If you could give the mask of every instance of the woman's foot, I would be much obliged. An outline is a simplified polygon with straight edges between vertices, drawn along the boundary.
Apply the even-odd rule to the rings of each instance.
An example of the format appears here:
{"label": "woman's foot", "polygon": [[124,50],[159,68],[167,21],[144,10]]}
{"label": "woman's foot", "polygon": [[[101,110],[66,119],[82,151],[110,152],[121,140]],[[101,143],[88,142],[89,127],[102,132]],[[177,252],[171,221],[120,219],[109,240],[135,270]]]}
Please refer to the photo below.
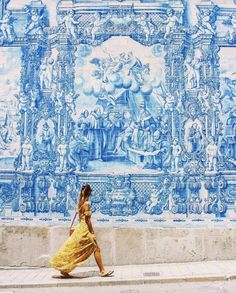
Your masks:
{"label": "woman's foot", "polygon": [[72,278],[72,277],[69,273],[65,272],[61,272],[63,271],[59,272],[61,273],[61,277],[64,278]]}
{"label": "woman's foot", "polygon": [[102,277],[106,277],[110,276],[115,272],[112,270],[107,272],[106,271],[102,272],[100,272],[100,276]]}

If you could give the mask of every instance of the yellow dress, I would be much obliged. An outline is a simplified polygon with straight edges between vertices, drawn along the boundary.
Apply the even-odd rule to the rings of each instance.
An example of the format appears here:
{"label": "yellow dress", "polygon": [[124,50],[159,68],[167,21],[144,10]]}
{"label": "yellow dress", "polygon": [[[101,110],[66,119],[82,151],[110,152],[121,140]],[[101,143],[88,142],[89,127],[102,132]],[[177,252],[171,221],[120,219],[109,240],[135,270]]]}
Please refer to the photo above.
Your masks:
{"label": "yellow dress", "polygon": [[90,255],[95,251],[97,244],[89,230],[86,222],[84,217],[91,217],[91,211],[87,211],[86,213],[80,215],[80,223],[76,226],[74,231],[72,235],[67,239],[57,252],[50,260],[49,262],[52,267],[62,272],[69,273],[77,266],[89,258]]}

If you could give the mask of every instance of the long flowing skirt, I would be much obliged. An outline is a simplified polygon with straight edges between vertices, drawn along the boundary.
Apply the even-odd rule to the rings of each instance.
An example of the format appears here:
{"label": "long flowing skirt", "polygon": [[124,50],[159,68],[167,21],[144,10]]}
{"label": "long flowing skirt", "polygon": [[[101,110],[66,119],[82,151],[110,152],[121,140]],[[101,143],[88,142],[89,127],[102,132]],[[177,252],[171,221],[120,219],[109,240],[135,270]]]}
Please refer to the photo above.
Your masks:
{"label": "long flowing skirt", "polygon": [[97,245],[92,235],[89,231],[85,220],[81,220],[81,221],[76,227],[73,233],[64,243],[57,252],[50,260],[49,262],[52,267],[60,271],[68,273],[70,272],[77,266],[89,258],[89,257],[95,250]]}

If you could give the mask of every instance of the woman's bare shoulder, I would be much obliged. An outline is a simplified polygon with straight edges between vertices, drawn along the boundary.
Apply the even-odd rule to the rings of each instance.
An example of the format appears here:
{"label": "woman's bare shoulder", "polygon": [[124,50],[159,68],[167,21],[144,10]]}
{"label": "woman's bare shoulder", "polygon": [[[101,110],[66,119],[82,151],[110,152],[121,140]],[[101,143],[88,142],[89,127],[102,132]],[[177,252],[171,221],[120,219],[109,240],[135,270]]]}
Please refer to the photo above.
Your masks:
{"label": "woman's bare shoulder", "polygon": [[86,200],[83,204],[83,206],[85,209],[89,209],[89,202],[87,201]]}

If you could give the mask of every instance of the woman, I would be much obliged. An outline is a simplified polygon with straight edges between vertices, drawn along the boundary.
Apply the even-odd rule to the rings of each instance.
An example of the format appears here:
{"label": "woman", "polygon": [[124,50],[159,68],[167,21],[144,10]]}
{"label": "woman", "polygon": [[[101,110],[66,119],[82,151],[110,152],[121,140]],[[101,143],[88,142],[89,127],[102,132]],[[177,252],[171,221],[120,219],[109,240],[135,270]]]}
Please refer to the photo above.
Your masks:
{"label": "woman", "polygon": [[73,269],[83,262],[88,259],[91,254],[94,253],[95,259],[98,266],[100,272],[100,276],[104,277],[109,276],[114,272],[112,271],[106,272],[103,265],[99,247],[98,246],[92,225],[91,218],[91,213],[88,201],[92,190],[89,184],[87,184],[82,187],[79,200],[77,214],[79,215],[80,223],[76,227],[73,233],[65,242],[55,255],[51,259],[49,262],[52,267],[60,271],[62,277],[71,277],[69,274]]}

